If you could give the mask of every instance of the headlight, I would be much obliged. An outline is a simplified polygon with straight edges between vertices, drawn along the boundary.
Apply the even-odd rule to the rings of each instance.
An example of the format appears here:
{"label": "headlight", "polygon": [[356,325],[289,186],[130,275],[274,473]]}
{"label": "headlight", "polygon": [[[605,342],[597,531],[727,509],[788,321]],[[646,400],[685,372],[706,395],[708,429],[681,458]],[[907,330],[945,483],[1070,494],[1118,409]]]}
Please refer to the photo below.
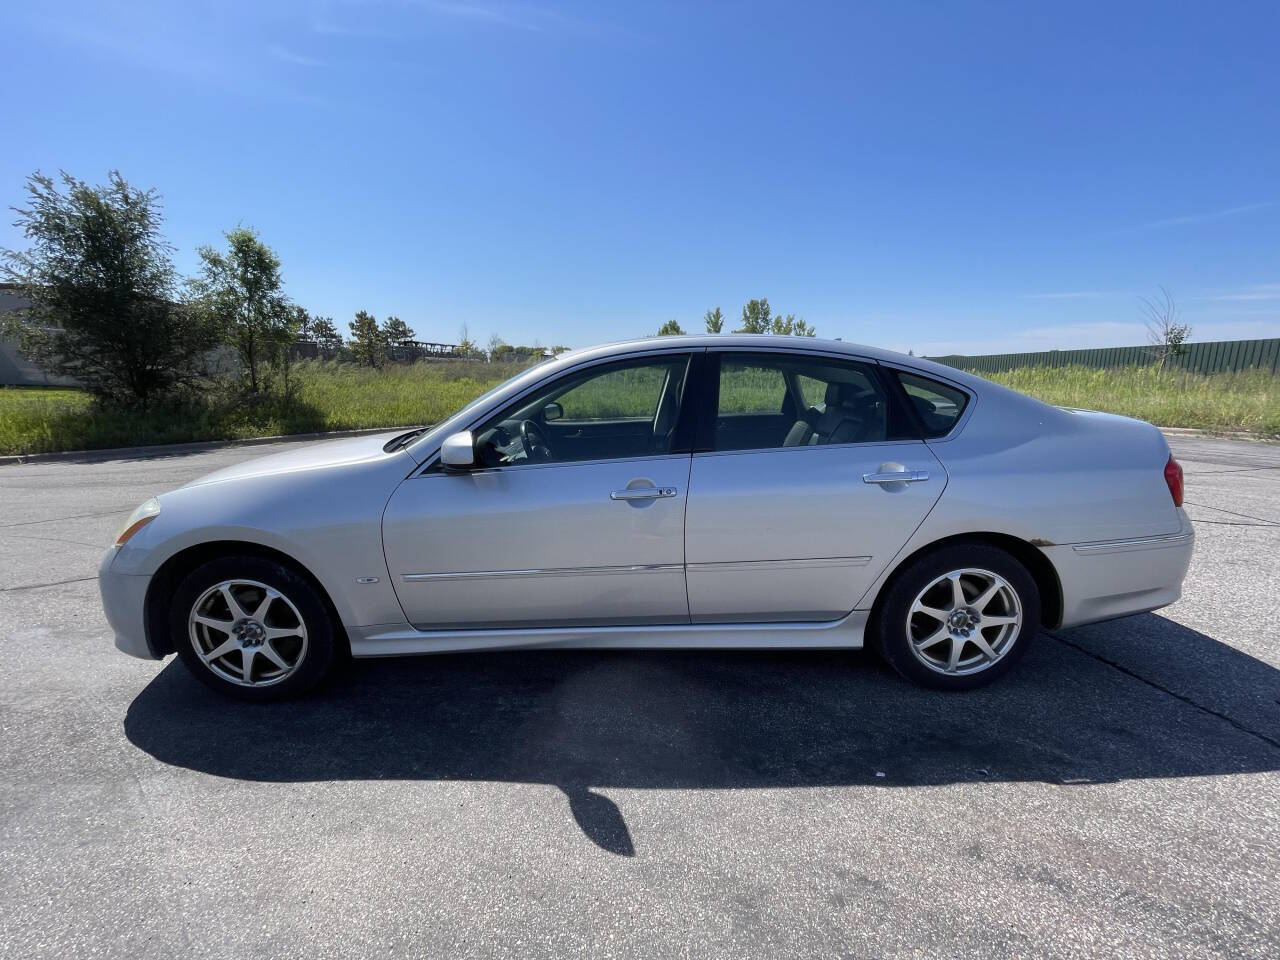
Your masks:
{"label": "headlight", "polygon": [[132,537],[158,515],[161,509],[159,501],[155,498],[150,498],[134,510],[118,531],[114,541],[116,546],[122,546]]}

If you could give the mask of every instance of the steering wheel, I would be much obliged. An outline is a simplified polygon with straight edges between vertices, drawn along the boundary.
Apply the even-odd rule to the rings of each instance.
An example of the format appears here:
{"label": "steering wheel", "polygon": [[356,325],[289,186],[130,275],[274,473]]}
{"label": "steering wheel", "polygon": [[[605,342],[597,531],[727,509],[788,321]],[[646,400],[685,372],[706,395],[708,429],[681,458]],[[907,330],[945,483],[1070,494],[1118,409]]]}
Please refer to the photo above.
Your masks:
{"label": "steering wheel", "polygon": [[520,422],[519,431],[520,438],[527,458],[532,461],[549,461],[553,455],[545,435],[541,429],[534,421],[526,419]]}

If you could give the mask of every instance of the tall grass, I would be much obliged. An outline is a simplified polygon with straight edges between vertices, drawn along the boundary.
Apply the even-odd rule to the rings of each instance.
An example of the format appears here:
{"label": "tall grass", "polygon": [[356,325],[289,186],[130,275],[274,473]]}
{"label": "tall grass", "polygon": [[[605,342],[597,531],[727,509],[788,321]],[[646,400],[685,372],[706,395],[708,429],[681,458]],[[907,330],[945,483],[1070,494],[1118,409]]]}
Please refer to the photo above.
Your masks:
{"label": "tall grass", "polygon": [[523,369],[523,365],[465,362],[434,362],[388,367],[380,371],[348,364],[314,361],[300,363],[295,370],[296,394],[288,401],[278,397],[250,400],[215,390],[145,412],[97,409],[87,393],[69,389],[0,388],[0,455],[230,439],[362,428],[412,426],[437,422],[486,390]]}
{"label": "tall grass", "polygon": [[[392,366],[380,371],[342,363],[311,361],[296,367],[297,394],[289,403],[277,398],[254,402],[216,392],[144,413],[96,409],[86,393],[68,389],[0,388],[0,453],[13,454],[226,439],[360,428],[411,426],[439,421],[490,387],[523,369],[520,365],[453,361]],[[1161,425],[1280,436],[1280,379],[1261,372],[1202,375],[1142,368],[1099,370],[1082,367],[1027,367],[989,378],[1053,404],[1101,410],[1133,416]],[[624,378],[606,395],[586,390],[577,400],[577,415],[631,415],[652,410],[660,377]],[[728,379],[722,402],[725,413],[762,410],[776,406],[781,384],[762,378],[761,371],[740,371]]]}
{"label": "tall grass", "polygon": [[1270,436],[1280,435],[1280,378],[1259,370],[1207,375],[1168,370],[1159,373],[1153,366],[1101,370],[1080,366],[1062,367],[1026,367],[984,377],[1056,405],[1112,412],[1146,420],[1159,426],[1188,427],[1222,431],[1238,431]]}
{"label": "tall grass", "polygon": [[307,430],[332,430],[420,425],[440,421],[480,394],[525,368],[527,364],[491,364],[472,361],[436,361],[407,365],[390,365],[380,370],[344,363],[315,361],[299,365],[297,374],[300,387],[298,394],[299,405],[311,412]]}

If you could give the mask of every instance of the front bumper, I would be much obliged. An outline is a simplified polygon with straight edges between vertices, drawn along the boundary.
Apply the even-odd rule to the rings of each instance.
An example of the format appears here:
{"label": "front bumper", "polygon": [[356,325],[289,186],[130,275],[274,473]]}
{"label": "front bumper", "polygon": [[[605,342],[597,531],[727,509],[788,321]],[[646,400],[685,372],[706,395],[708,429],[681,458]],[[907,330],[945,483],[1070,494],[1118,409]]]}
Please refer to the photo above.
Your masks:
{"label": "front bumper", "polygon": [[1189,566],[1194,545],[1194,533],[1189,518],[1180,510],[1181,528],[1177,534],[1123,540],[1042,547],[1057,571],[1062,588],[1063,606],[1061,627],[1069,627],[1154,610],[1174,602],[1181,597],[1181,586]]}
{"label": "front bumper", "polygon": [[150,575],[135,575],[113,572],[112,565],[118,551],[114,546],[104,557],[100,565],[98,579],[104,613],[115,636],[115,646],[124,653],[144,659],[161,659],[151,650],[147,637],[145,610],[147,592],[151,579]]}

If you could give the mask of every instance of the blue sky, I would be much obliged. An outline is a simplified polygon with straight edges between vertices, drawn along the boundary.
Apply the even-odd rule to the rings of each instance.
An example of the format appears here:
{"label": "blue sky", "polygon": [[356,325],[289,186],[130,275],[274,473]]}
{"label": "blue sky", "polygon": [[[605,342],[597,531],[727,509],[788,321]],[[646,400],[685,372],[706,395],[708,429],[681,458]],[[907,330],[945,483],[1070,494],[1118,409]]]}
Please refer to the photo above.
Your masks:
{"label": "blue sky", "polygon": [[[440,0],[220,3],[94,2],[5,4],[0,12],[0,73],[6,90],[0,204],[20,204],[26,174],[61,169],[98,183],[111,168],[162,193],[179,268],[193,270],[196,247],[239,223],[255,227],[282,257],[289,296],[342,324],[359,308],[404,317],[422,338],[453,341],[464,321],[475,338],[577,345],[652,332],[668,318],[697,330],[703,310],[719,304],[732,319],[747,298],[761,296],[817,325],[819,334],[920,352],[981,352],[1142,342],[1139,297],[1166,285],[1200,340],[1280,335],[1280,3],[912,3],[524,2]],[[0,246],[22,243],[6,221]]]}

